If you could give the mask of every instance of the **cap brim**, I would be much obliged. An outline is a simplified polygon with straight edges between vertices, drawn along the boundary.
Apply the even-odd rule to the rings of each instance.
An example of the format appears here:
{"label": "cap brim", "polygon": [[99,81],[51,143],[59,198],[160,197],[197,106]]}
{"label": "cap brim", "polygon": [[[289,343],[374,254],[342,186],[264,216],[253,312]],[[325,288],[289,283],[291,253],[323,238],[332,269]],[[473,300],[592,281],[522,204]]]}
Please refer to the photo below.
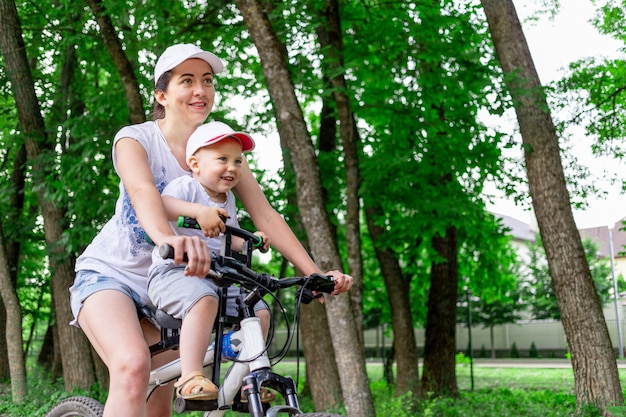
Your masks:
{"label": "cap brim", "polygon": [[242,152],[247,152],[252,151],[255,147],[255,143],[253,139],[248,135],[246,133],[240,132],[234,132],[223,136],[226,137],[233,137],[237,139],[241,143],[242,147]]}
{"label": "cap brim", "polygon": [[211,67],[215,75],[216,74],[222,72],[224,68],[222,61],[216,56],[209,52],[203,51],[192,55],[178,63],[175,67],[179,65],[188,59],[199,58],[203,60],[208,63]]}

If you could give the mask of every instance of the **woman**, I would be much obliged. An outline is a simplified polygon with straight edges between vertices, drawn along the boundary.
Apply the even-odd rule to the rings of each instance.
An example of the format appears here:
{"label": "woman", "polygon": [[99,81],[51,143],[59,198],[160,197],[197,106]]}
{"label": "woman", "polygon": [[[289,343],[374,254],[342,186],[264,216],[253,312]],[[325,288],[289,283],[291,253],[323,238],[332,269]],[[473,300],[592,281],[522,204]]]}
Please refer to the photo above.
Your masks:
{"label": "woman", "polygon": [[[141,416],[167,416],[171,415],[172,384],[158,389],[146,404],[145,395],[150,370],[172,359],[173,352],[150,359],[148,345],[158,340],[159,332],[148,320],[138,320],[136,309],[147,303],[146,282],[153,244],[169,243],[175,248],[176,263],[182,263],[183,252],[188,254],[187,276],[206,276],[211,262],[207,247],[200,238],[174,235],[165,212],[160,193],[173,178],[190,174],[185,159],[186,144],[191,133],[206,120],[213,106],[215,94],[213,76],[223,70],[223,64],[216,56],[188,43],[170,46],[159,58],[155,67],[155,103],[153,121],[122,128],[114,138],[113,162],[120,179],[120,194],[114,215],[76,262],[76,280],[70,290],[72,309],[76,319],[71,323],[81,327],[108,368],[110,376],[109,391],[104,413],[104,417]],[[234,191],[249,213],[258,230],[267,230],[276,249],[305,274],[320,272],[283,219],[269,204],[244,160],[241,179]],[[224,225],[214,211],[202,210],[203,206],[180,201],[179,214],[197,218],[206,236],[214,237],[224,230]],[[346,291],[351,287],[352,278],[337,271],[330,271],[336,278],[335,294]]]}

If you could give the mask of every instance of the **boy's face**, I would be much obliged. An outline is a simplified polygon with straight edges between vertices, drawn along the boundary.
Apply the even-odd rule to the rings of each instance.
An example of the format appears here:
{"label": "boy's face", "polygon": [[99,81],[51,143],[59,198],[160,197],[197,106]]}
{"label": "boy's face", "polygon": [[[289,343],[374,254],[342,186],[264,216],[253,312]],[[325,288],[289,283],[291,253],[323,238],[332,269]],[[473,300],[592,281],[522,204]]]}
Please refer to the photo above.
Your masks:
{"label": "boy's face", "polygon": [[228,137],[214,144],[199,149],[195,154],[190,157],[189,162],[194,178],[201,183],[211,198],[218,198],[237,185],[241,177],[242,165],[243,160],[241,143],[235,138]]}

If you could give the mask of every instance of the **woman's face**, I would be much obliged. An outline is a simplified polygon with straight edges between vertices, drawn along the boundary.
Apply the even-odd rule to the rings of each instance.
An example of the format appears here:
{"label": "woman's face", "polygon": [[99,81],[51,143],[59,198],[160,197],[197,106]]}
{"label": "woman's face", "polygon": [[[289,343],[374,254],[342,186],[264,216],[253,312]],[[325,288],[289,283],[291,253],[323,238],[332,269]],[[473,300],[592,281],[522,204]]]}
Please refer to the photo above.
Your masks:
{"label": "woman's face", "polygon": [[202,124],[211,112],[214,102],[215,95],[214,84],[214,75],[211,67],[204,59],[187,59],[172,70],[172,76],[166,91],[159,91],[156,98],[164,106],[166,118],[175,118],[194,126]]}

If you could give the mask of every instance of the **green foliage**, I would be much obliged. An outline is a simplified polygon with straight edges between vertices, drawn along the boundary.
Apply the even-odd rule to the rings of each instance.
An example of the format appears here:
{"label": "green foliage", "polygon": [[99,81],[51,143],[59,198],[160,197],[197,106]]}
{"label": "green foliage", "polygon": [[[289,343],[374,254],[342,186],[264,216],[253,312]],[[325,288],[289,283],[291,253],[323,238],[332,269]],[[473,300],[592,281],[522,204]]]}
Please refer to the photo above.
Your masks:
{"label": "green foliage", "polygon": [[[536,242],[529,244],[529,259],[526,267],[529,272],[525,281],[526,287],[522,296],[530,307],[531,312],[534,319],[560,319],[560,312],[553,288],[545,254],[540,238],[537,234]],[[604,305],[612,299],[613,288],[610,261],[605,258],[597,257],[598,246],[590,239],[583,239],[582,243],[596,291],[600,301]]]}
{"label": "green foliage", "polygon": [[461,352],[460,352],[455,355],[455,363],[458,365],[469,365],[471,362],[471,358],[463,353]]}
{"label": "green foliage", "polygon": [[89,396],[102,402],[106,401],[106,392],[96,386],[91,387],[91,389],[87,390],[76,389],[70,392],[65,391],[61,380],[52,382],[47,374],[37,367],[31,367],[28,372],[28,395],[21,404],[17,404],[13,403],[7,385],[0,383],[0,415],[9,417],[19,417],[42,416],[56,403],[66,398],[77,395]]}
{"label": "green foliage", "polygon": [[480,346],[482,347],[481,348],[479,354],[479,358],[487,358],[488,356],[488,354],[484,344]]}
{"label": "green foliage", "polygon": [[[360,140],[361,198],[366,206],[382,208],[374,222],[386,230],[377,246],[391,249],[402,268],[402,275],[395,278],[409,280],[414,322],[424,324],[430,265],[437,260],[429,241],[452,224],[459,232],[459,273],[463,282],[479,300],[473,321],[487,326],[516,320],[518,289],[516,263],[501,225],[485,213],[483,189],[486,180],[504,181],[501,150],[511,145],[501,133],[489,129],[476,118],[483,111],[500,114],[511,104],[494,98],[502,83],[484,20],[476,2],[468,4],[445,0],[436,5],[413,1],[384,3],[343,2],[341,11],[345,57],[338,68],[345,73]],[[3,186],[0,190],[0,212],[7,241],[20,243],[17,289],[23,309],[25,333],[50,317],[47,249],[36,193],[43,192],[51,202],[65,209],[63,244],[67,256],[78,255],[113,212],[119,182],[112,165],[111,149],[114,136],[120,127],[129,123],[129,112],[121,77],[102,40],[92,14],[84,3],[62,0],[53,4],[17,1],[18,13],[25,24],[24,37],[50,145],[38,160],[46,167],[45,185],[33,185],[29,164],[22,166],[16,160],[23,141],[6,72],[0,71],[0,176],[3,184],[11,184],[12,173],[23,168],[26,181],[23,187]],[[274,131],[275,119],[256,51],[233,2],[205,2],[105,0],[103,4],[134,70],[147,118],[152,100],[152,69],[158,55],[169,45],[176,42],[197,42],[226,60],[227,70],[218,77],[218,101],[212,117],[237,122],[241,127],[260,136]],[[326,192],[325,201],[337,230],[338,246],[344,251],[345,184],[342,146],[319,150],[320,98],[332,95],[324,70],[335,58],[329,50],[318,48],[317,29],[325,23],[320,17],[321,2],[310,2],[310,13],[301,13],[301,3],[286,1],[273,4],[272,22],[287,48],[285,55],[316,146]],[[372,241],[363,225],[364,309],[367,327],[390,322],[390,307]],[[297,205],[281,196],[293,189],[293,178],[269,179],[256,172],[272,203],[290,220],[298,213]],[[264,267],[278,275],[283,265],[276,256]],[[22,194],[25,203],[16,210],[11,198]],[[72,68],[70,83],[64,85],[63,68]],[[241,99],[252,102],[250,111],[241,111]],[[432,402],[423,412],[436,410],[440,403]],[[394,399],[393,407],[404,407],[404,399]],[[29,409],[29,415],[41,414]],[[398,409],[389,415],[401,415]]]}
{"label": "green foliage", "polygon": [[519,358],[520,356],[517,346],[515,342],[513,342],[511,346],[509,356],[512,358]]}
{"label": "green foliage", "polygon": [[[573,387],[573,377],[570,369],[496,368],[477,367],[473,370],[477,387],[474,391],[469,391],[469,367],[457,367],[457,374],[460,382],[461,396],[457,399],[445,397],[435,398],[416,398],[413,394],[409,393],[397,397],[391,394],[391,388],[384,383],[381,367],[369,364],[368,368],[377,415],[385,416],[428,417],[458,417],[469,416],[484,417],[518,415],[529,417],[558,417],[576,415],[580,417],[598,417],[602,414],[591,406],[586,406],[577,411],[575,398],[572,393]],[[6,389],[7,385],[0,384],[0,414],[12,417],[27,417],[44,415],[47,410],[58,401],[72,395],[87,395],[104,402],[105,397],[101,391],[96,388],[86,391],[63,392],[61,382],[52,384],[45,375],[33,370],[33,378],[29,379],[30,390],[31,394],[23,404],[13,404]],[[312,399],[302,396],[301,408],[310,413],[313,409]],[[295,364],[279,364],[288,368],[286,373],[295,374]],[[202,416],[200,412],[179,414],[183,416]],[[624,407],[611,407],[616,413],[623,412]],[[342,413],[341,409],[332,411]]]}
{"label": "green foliage", "polygon": [[529,357],[532,358],[538,358],[539,356],[539,354],[536,346],[534,340],[531,344],[529,351]]}
{"label": "green foliage", "polygon": [[[457,322],[462,323],[468,323],[470,313],[472,326],[481,325],[486,328],[509,323],[514,323],[520,319],[520,312],[524,307],[521,303],[521,282],[518,278],[520,266],[517,253],[511,245],[511,238],[501,219],[495,219],[491,216],[491,223],[486,221],[482,228],[476,234],[475,238],[467,247],[474,247],[473,251],[466,253],[467,262],[463,264],[463,279],[460,284],[465,286],[463,293],[459,292],[457,304]],[[471,268],[464,266],[469,264]]]}
{"label": "green foliage", "polygon": [[608,412],[609,411],[616,417],[622,417],[626,416],[626,406],[611,406],[607,407]]}

